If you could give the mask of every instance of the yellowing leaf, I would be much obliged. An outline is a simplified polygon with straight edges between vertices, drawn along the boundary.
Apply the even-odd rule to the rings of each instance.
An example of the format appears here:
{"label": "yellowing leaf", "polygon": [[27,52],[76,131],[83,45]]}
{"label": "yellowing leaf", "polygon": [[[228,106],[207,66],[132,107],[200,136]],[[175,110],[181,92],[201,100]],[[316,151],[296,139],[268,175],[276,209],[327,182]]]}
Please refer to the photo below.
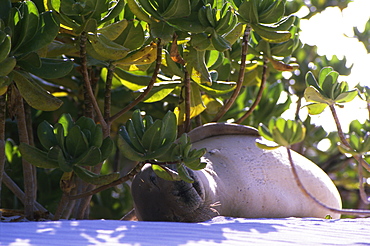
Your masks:
{"label": "yellowing leaf", "polygon": [[[119,68],[115,68],[113,79],[118,81],[129,89],[135,91],[146,87],[149,83],[151,79],[151,76],[144,75],[144,73],[140,72],[132,73],[123,70]],[[106,77],[107,72],[107,68],[104,68],[101,75],[103,78]],[[161,80],[157,78],[156,82],[160,82]]]}
{"label": "yellowing leaf", "polygon": [[314,115],[316,115],[322,113],[323,111],[327,106],[327,104],[323,103],[313,103],[305,106],[309,109],[308,110],[309,114]]}
{"label": "yellowing leaf", "polygon": [[[191,89],[190,110],[190,118],[193,118],[197,116],[205,110],[206,108],[202,100],[200,92],[197,86],[192,84],[191,85]],[[183,121],[184,123],[186,117],[185,112],[185,102],[182,102],[179,106],[174,109],[174,112],[177,118],[178,124],[179,125],[183,124]]]}
{"label": "yellowing leaf", "polygon": [[206,107],[206,112],[209,114],[213,115],[217,114],[219,110],[222,106],[222,103],[219,101],[207,95],[202,95],[202,99],[204,104]]}
{"label": "yellowing leaf", "polygon": [[320,92],[315,88],[311,86],[308,86],[304,92],[304,95],[305,99],[309,102],[324,103],[329,105],[333,103],[329,98],[327,98],[320,94]]}
{"label": "yellowing leaf", "polygon": [[47,111],[53,111],[58,109],[64,103],[60,99],[56,98],[43,88],[41,86],[25,77],[19,72],[12,71],[13,77],[19,91],[22,96],[29,105],[34,108],[38,110]]}
{"label": "yellowing leaf", "polygon": [[170,81],[172,82],[167,82],[161,83],[156,86],[152,89],[147,97],[143,102],[148,103],[155,102],[159,101],[163,99],[172,92],[175,88],[181,84],[181,82],[179,81],[173,81],[175,82]]}
{"label": "yellowing leaf", "polygon": [[335,102],[338,103],[344,103],[352,101],[358,94],[357,88],[353,90],[342,93],[336,98],[335,97]]}
{"label": "yellowing leaf", "polygon": [[277,127],[272,130],[272,134],[274,141],[278,144],[282,146],[289,147],[290,145],[289,140],[284,137],[282,133],[282,131],[281,133]]}
{"label": "yellowing leaf", "polygon": [[260,139],[256,139],[256,146],[262,149],[269,150],[273,150],[280,147],[279,145],[274,142],[270,141],[263,141],[263,143]]}

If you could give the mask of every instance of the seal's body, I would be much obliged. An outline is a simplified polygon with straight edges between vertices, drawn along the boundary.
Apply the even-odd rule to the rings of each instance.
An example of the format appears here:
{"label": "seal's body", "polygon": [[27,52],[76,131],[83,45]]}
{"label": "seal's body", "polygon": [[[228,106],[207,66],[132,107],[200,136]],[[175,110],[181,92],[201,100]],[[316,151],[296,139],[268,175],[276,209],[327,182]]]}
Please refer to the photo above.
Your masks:
{"label": "seal's body", "polygon": [[[191,184],[181,181],[173,182],[164,180],[156,176],[148,164],[132,181],[132,190],[135,206],[136,215],[139,220],[172,221],[198,222],[207,220],[218,215],[236,217],[254,218],[259,217],[325,217],[329,212],[318,205],[302,193],[295,183],[285,148],[279,148],[271,151],[258,148],[254,143],[259,134],[255,129],[235,124],[223,124],[213,123],[195,129],[188,134],[192,138],[194,148],[206,148],[207,152],[202,158],[208,164],[205,169],[198,171],[189,171],[195,182]],[[335,186],[327,175],[316,165],[298,153],[293,152],[293,158],[300,178],[306,189],[320,201],[330,207],[341,208],[341,199]],[[334,218],[339,218],[340,214],[329,214]]]}

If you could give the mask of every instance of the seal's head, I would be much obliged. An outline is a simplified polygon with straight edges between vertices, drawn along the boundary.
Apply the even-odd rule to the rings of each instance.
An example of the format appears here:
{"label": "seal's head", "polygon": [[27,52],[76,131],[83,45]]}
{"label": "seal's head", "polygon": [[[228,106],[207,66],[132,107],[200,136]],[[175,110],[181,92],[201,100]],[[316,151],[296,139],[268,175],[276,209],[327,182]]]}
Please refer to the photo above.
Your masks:
{"label": "seal's head", "polygon": [[157,176],[153,171],[150,165],[145,165],[141,172],[134,177],[131,188],[134,202],[136,215],[139,220],[152,221],[166,221],[189,222],[195,222],[204,221],[216,216],[217,216],[217,212],[211,208],[210,204],[206,204],[205,191],[202,183],[194,171],[188,169],[190,176],[194,179],[194,183],[188,183],[184,181],[167,181]]}

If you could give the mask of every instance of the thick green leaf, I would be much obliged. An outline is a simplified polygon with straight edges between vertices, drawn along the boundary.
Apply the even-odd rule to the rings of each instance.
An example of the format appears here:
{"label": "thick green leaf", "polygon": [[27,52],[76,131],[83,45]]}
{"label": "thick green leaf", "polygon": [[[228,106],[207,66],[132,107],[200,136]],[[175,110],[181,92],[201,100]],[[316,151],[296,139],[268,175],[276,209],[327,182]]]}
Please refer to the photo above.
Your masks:
{"label": "thick green leaf", "polygon": [[273,45],[270,50],[271,54],[271,55],[275,56],[286,57],[291,55],[293,51],[294,44],[294,40],[293,39],[289,39],[289,40],[283,43]]}
{"label": "thick green leaf", "polygon": [[158,165],[151,165],[151,166],[153,170],[156,174],[159,177],[166,180],[172,181],[176,181],[181,180],[181,179],[177,173],[173,171],[168,168]]}
{"label": "thick green leaf", "polygon": [[102,161],[102,157],[100,149],[94,146],[91,146],[87,151],[86,155],[84,155],[84,158],[79,159],[73,162],[76,164],[84,166],[94,166],[98,164]]}
{"label": "thick green leaf", "polygon": [[73,170],[77,175],[79,177],[86,182],[96,185],[105,185],[110,183],[116,180],[120,177],[120,174],[118,172],[106,174],[106,175],[95,174],[95,173],[88,170],[82,167],[78,166],[74,166],[73,169]]}
{"label": "thick green leaf", "polygon": [[56,123],[54,126],[54,133],[56,137],[59,146],[65,153],[65,137],[64,128],[62,124],[60,123]]}
{"label": "thick green leaf", "polygon": [[[59,151],[62,149],[57,145],[52,147],[51,147],[48,152],[47,155],[48,158],[54,160],[58,161],[56,160],[58,160]],[[59,167],[59,164],[58,165]]]}
{"label": "thick green leaf", "polygon": [[55,97],[48,92],[39,85],[32,80],[30,80],[20,73],[13,70],[12,74],[15,82],[19,91],[22,96],[30,106],[38,110],[47,111],[53,111],[59,108],[64,102]]}
{"label": "thick green leaf", "polygon": [[58,123],[59,123],[63,126],[64,132],[64,136],[67,136],[69,133],[69,131],[75,124],[70,114],[64,114],[59,118]]}
{"label": "thick green leaf", "polygon": [[[123,10],[125,6],[126,2],[127,1],[120,0],[118,1],[106,1],[107,10],[106,14],[103,14],[99,13],[99,7],[97,4],[96,10],[98,10],[96,14],[97,14],[98,20],[100,19],[101,20],[97,22],[99,23],[97,24],[108,23],[117,17]],[[113,5],[112,7],[112,3],[115,3],[114,7]],[[103,1],[97,1],[97,3],[101,2]],[[102,18],[100,17],[103,16]]]}
{"label": "thick green leaf", "polygon": [[103,161],[107,159],[113,152],[114,148],[115,147],[113,142],[111,138],[110,137],[106,137],[103,141],[103,142],[100,149],[101,151],[101,160]]}
{"label": "thick green leaf", "polygon": [[354,132],[359,135],[363,135],[363,134],[362,130],[363,126],[359,121],[360,120],[354,120],[350,123],[349,128],[349,132]]}
{"label": "thick green leaf", "polygon": [[330,99],[325,97],[315,88],[311,86],[309,88],[308,86],[304,92],[304,96],[307,101],[310,102],[324,103],[330,105],[334,102]]}
{"label": "thick green leaf", "polygon": [[139,48],[143,45],[145,41],[145,37],[142,25],[136,21],[128,21],[128,25],[118,38],[114,41],[116,42],[127,48],[131,50],[135,50]]}
{"label": "thick green leaf", "polygon": [[[187,157],[184,157],[183,160],[184,164],[188,167],[193,170],[199,170],[204,168],[207,164],[208,163],[201,162],[201,160],[200,158],[207,153],[207,152],[206,148],[196,149],[192,149],[192,145],[190,142],[189,145],[190,150]],[[183,154],[186,155],[186,153]]]}
{"label": "thick green leaf", "polygon": [[[118,79],[124,86],[131,90],[135,91],[143,88],[147,86],[151,80],[151,76],[144,75],[140,75],[128,72],[119,68],[115,69],[114,77]],[[157,79],[158,83],[161,80]]]}
{"label": "thick green leaf", "polygon": [[241,18],[247,23],[258,23],[259,21],[258,16],[258,12],[256,4],[257,3],[253,0],[246,0],[240,5],[238,11]]}
{"label": "thick green leaf", "polygon": [[160,138],[160,134],[162,125],[162,121],[158,120],[156,120],[144,133],[142,139],[142,143],[144,147],[148,152],[155,151],[161,144],[163,140],[163,139]]}
{"label": "thick green leaf", "polygon": [[141,139],[145,130],[143,121],[143,117],[142,117],[140,109],[136,109],[132,114],[131,118],[133,123],[133,125],[135,129],[135,131],[138,137]]}
{"label": "thick green leaf", "polygon": [[98,123],[95,127],[94,131],[91,132],[91,139],[89,143],[89,146],[94,146],[100,148],[102,144],[103,140],[103,135],[102,126],[99,124]]}
{"label": "thick green leaf", "polygon": [[369,152],[370,152],[370,132],[369,132],[365,135],[364,140],[362,146],[361,153],[365,154]]}
{"label": "thick green leaf", "polygon": [[163,139],[162,146],[165,145],[169,145],[173,143],[176,139],[177,135],[177,121],[176,116],[173,112],[169,111],[169,113],[168,111],[164,117],[163,117],[161,129],[161,134],[160,138]]}
{"label": "thick green leaf", "polygon": [[344,103],[352,101],[358,94],[358,93],[357,89],[353,89],[355,90],[348,91],[341,93],[336,99],[335,97],[335,102],[338,103]]}
{"label": "thick green leaf", "polygon": [[74,62],[72,60],[62,59],[41,58],[41,65],[40,67],[36,67],[31,63],[23,64],[22,67],[29,72],[39,77],[47,79],[54,79],[63,77],[70,73],[74,66]]}
{"label": "thick green leaf", "polygon": [[38,138],[42,146],[47,150],[48,150],[52,147],[58,144],[54,132],[54,128],[48,122],[44,121],[40,123],[37,129],[37,132]]}
{"label": "thick green leaf", "polygon": [[[135,124],[132,119],[129,119],[126,123],[126,128],[129,136],[129,140],[130,140],[135,150],[136,150],[140,153],[143,153],[143,155],[146,151],[142,143],[142,134],[140,138],[139,134],[136,131],[137,127],[140,133],[140,130],[141,132],[143,128],[139,129],[141,128],[137,126],[134,126],[138,123]],[[137,111],[136,112],[135,110],[134,115],[137,115]],[[135,120],[136,122],[136,117]]]}
{"label": "thick green leaf", "polygon": [[95,130],[96,125],[93,119],[90,119],[92,118],[81,116],[83,117],[81,117],[74,123],[79,126],[80,126],[81,129],[87,129],[91,132],[94,132]]}
{"label": "thick green leaf", "polygon": [[42,65],[40,56],[35,52],[31,52],[26,55],[22,56],[21,58],[17,59],[17,65],[21,66],[23,69],[27,70],[28,67],[41,68],[41,64]]}
{"label": "thick green leaf", "polygon": [[211,43],[210,39],[206,33],[197,33],[199,34],[195,34],[191,35],[191,38],[190,43],[194,49],[198,50],[200,51],[205,50],[210,47]]}
{"label": "thick green leaf", "polygon": [[148,103],[157,102],[162,100],[172,92],[173,92],[175,88],[181,85],[181,83],[180,81],[176,82],[177,81],[173,82],[165,82],[156,84],[152,90],[151,90],[146,98],[143,102]]}
{"label": "thick green leaf", "polygon": [[236,84],[235,82],[217,81],[213,81],[211,86],[210,86],[206,84],[197,84],[201,89],[201,90],[206,92],[208,94],[216,96],[228,93],[232,91],[236,88]]}
{"label": "thick green leaf", "polygon": [[73,166],[71,162],[67,161],[67,159],[66,159],[62,150],[58,148],[58,162],[60,169],[64,172],[71,172],[73,170]]}
{"label": "thick green leaf", "polygon": [[320,91],[321,91],[321,90],[318,84],[316,79],[311,71],[309,71],[306,75],[305,79],[306,81],[307,86],[311,86]]}
{"label": "thick green leaf", "polygon": [[303,124],[299,123],[300,124],[296,124],[295,132],[293,137],[291,141],[292,141],[292,144],[297,143],[298,143],[304,140],[306,133],[306,129]]}
{"label": "thick green leaf", "polygon": [[[9,75],[13,70],[17,64],[17,61],[15,57],[7,57],[1,62],[0,63],[0,77]],[[0,48],[1,50],[1,46]]]}
{"label": "thick green leaf", "polygon": [[177,170],[179,175],[182,180],[188,183],[193,183],[194,181],[194,180],[190,175],[187,169],[183,163],[178,163],[177,166]]}
{"label": "thick green leaf", "polygon": [[205,58],[205,52],[207,51],[198,51],[192,48],[188,53],[184,54],[184,58],[188,63],[187,68],[191,75],[191,79],[195,82],[200,84],[204,83],[210,86],[212,85],[212,79],[210,75],[209,71],[206,65]]}
{"label": "thick green leaf", "polygon": [[360,138],[357,134],[353,133],[349,135],[349,142],[352,148],[357,151],[361,149],[361,142]]}
{"label": "thick green leaf", "polygon": [[27,144],[21,143],[19,147],[19,150],[23,158],[33,165],[37,167],[44,168],[57,168],[58,166],[58,162],[49,158],[48,159],[47,153]]}
{"label": "thick green leaf", "polygon": [[329,72],[325,78],[324,81],[321,85],[321,87],[324,93],[323,95],[328,98],[333,99],[334,99],[334,92],[336,85],[336,81],[334,80],[334,76],[332,76],[330,75],[337,72],[333,71],[335,72],[331,71],[333,72]]}
{"label": "thick green leaf", "polygon": [[145,115],[143,120],[144,128],[145,130],[149,129],[150,126],[154,123],[153,118],[149,115]]}
{"label": "thick green leaf", "polygon": [[264,124],[260,123],[258,127],[259,134],[266,139],[270,141],[273,141],[272,134],[268,127],[267,128]]}
{"label": "thick green leaf", "polygon": [[313,103],[305,106],[309,109],[308,110],[309,114],[314,115],[321,114],[328,105],[325,103]]}
{"label": "thick green leaf", "polygon": [[81,130],[79,126],[75,125],[69,131],[66,137],[66,149],[69,155],[70,155],[75,158],[79,157],[83,153],[88,150],[89,145],[86,137]]}
{"label": "thick green leaf", "polygon": [[[203,102],[200,90],[199,89],[194,83],[191,83],[191,87],[190,114],[190,118],[193,118],[197,116],[203,112],[206,108]],[[185,102],[181,102],[179,106],[175,108],[174,113],[176,114],[178,122],[178,125],[180,125],[184,122],[186,117],[185,112]]]}
{"label": "thick green leaf", "polygon": [[122,134],[123,134],[124,130],[123,132],[121,127],[121,130],[118,136],[117,145],[117,146],[122,154],[127,158],[130,160],[137,161],[145,161],[146,159],[146,157],[142,154],[136,151],[132,146],[131,142],[126,141],[127,137],[124,138]]}
{"label": "thick green leaf", "polygon": [[329,73],[333,71],[333,68],[331,67],[325,67],[321,69],[319,75],[319,83],[318,83],[321,88],[323,84],[325,80],[325,79],[328,75]]}
{"label": "thick green leaf", "polygon": [[11,4],[11,0],[4,0],[1,2],[0,15],[0,19],[7,20],[11,10],[12,5]]}
{"label": "thick green leaf", "polygon": [[20,52],[24,53],[34,51],[36,51],[52,42],[55,38],[57,35],[59,31],[59,22],[55,17],[51,11],[47,11],[49,12],[43,12],[40,16],[40,23],[39,28],[33,38],[19,48],[17,52],[20,53]]}
{"label": "thick green leaf", "polygon": [[359,154],[355,151],[340,143],[340,144],[337,145],[338,148],[341,153],[345,154],[349,154],[353,156],[355,156]]}
{"label": "thick green leaf", "polygon": [[23,35],[22,35],[25,42],[27,42],[33,38],[37,32],[39,25],[39,21],[40,15],[39,17],[39,12],[36,5],[33,1],[24,1],[23,3],[27,6],[25,12],[29,12],[27,14],[23,13],[23,18],[28,18],[24,21],[27,23],[22,23],[22,29]]}
{"label": "thick green leaf", "polygon": [[173,27],[168,25],[166,22],[160,21],[162,22],[153,22],[151,25],[150,31],[152,36],[155,38],[157,38],[161,39],[162,42],[163,40],[163,44],[167,44],[168,42],[172,41],[174,32],[175,31]]}
{"label": "thick green leaf", "polygon": [[[268,7],[267,8],[263,7],[262,8],[258,8],[259,18],[259,22],[264,23],[273,23],[277,22],[281,19],[285,12],[285,2],[283,1],[275,1],[271,4],[266,6]],[[270,2],[265,0],[266,1],[260,1],[258,2],[263,3]]]}
{"label": "thick green leaf", "polygon": [[262,149],[268,150],[272,150],[276,149],[280,147],[281,146],[275,143],[276,142],[268,141],[261,141],[260,139],[256,139],[256,146]]}
{"label": "thick green leaf", "polygon": [[191,11],[191,7],[190,0],[183,0],[179,1],[173,1],[173,5],[172,2],[168,5],[166,10],[162,13],[161,14],[162,17],[167,20],[169,19],[185,17],[190,15]]}
{"label": "thick green leaf", "polygon": [[[348,91],[349,89],[348,83],[344,81],[343,81],[339,83],[338,86],[339,89],[336,89],[336,92],[338,92],[338,94],[341,93]],[[337,94],[335,96],[339,96]]]}
{"label": "thick green leaf", "polygon": [[274,142],[275,142],[281,146],[289,147],[290,145],[289,140],[284,138],[283,133],[279,131],[279,130],[277,127],[272,130],[272,134]]}
{"label": "thick green leaf", "polygon": [[285,139],[290,143],[288,144],[292,144],[291,140],[294,133],[294,129],[293,122],[294,121],[288,120],[285,121],[284,130],[283,129],[282,134],[284,138]]}

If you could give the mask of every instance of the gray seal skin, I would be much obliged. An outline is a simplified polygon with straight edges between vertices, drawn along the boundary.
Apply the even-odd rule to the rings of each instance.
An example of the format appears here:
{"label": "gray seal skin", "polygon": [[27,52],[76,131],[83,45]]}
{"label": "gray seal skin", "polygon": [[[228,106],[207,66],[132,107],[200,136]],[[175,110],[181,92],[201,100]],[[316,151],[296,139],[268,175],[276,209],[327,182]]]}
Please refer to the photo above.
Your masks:
{"label": "gray seal skin", "polygon": [[[199,222],[208,220],[218,215],[234,217],[255,218],[270,217],[315,217],[324,218],[328,213],[334,218],[340,218],[340,214],[330,213],[312,201],[301,192],[294,181],[285,147],[274,150],[264,150],[257,147],[254,142],[259,137],[257,129],[241,125],[222,123],[210,123],[194,129],[189,134],[194,148],[206,148],[207,152],[201,159],[208,164],[203,170],[196,171],[188,170],[195,182],[190,184],[183,181],[170,182],[156,176],[149,165],[145,165],[141,172],[136,175],[132,182],[131,189],[133,197],[136,216],[138,220],[157,221]],[[316,165],[294,151],[292,155],[300,178],[306,189],[320,201],[330,207],[341,209],[341,199],[337,189],[328,176]]]}

